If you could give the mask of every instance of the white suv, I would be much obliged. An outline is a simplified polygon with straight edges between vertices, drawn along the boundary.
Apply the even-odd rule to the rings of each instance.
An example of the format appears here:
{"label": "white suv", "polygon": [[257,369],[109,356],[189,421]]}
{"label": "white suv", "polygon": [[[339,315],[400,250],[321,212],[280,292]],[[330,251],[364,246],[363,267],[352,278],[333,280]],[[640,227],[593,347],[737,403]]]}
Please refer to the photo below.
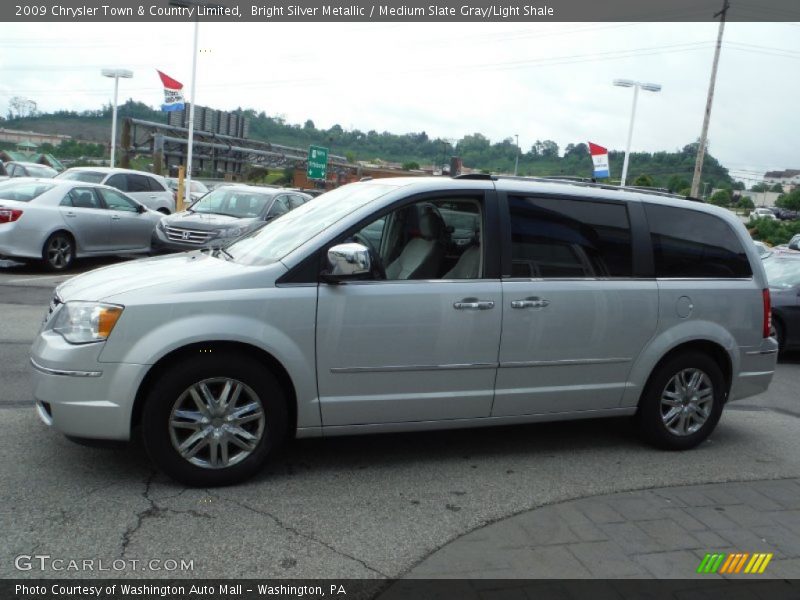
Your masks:
{"label": "white suv", "polygon": [[200,486],[234,483],[252,475],[286,436],[308,437],[635,415],[644,438],[670,450],[693,448],[712,433],[727,402],[765,391],[773,376],[779,346],[770,333],[770,296],[762,262],[742,222],[726,209],[672,197],[577,184],[508,179],[439,177],[384,179],[347,185],[316,198],[217,251],[187,253],[111,266],[78,276],[58,287],[44,326],[32,346],[35,400],[40,419],[71,437],[127,440],[138,429],[153,462],[176,479]]}
{"label": "white suv", "polygon": [[100,183],[118,189],[147,207],[165,214],[172,214],[175,210],[175,201],[174,196],[165,179],[161,176],[146,172],[119,168],[99,167],[76,167],[65,170],[55,178],[68,179],[91,183]]}

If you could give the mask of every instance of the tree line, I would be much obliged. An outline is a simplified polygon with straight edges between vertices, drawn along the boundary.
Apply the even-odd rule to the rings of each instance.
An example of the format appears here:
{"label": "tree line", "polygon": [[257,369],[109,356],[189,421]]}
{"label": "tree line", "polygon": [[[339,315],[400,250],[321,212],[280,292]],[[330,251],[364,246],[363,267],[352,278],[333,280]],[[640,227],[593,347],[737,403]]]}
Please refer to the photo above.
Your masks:
{"label": "tree line", "polygon": [[[528,148],[517,148],[512,136],[494,142],[479,132],[465,135],[459,140],[431,137],[424,131],[399,134],[387,131],[348,129],[336,124],[328,128],[318,128],[310,118],[301,124],[288,122],[282,116],[271,116],[262,111],[239,108],[235,111],[250,118],[250,138],[303,148],[313,144],[328,147],[330,153],[347,157],[351,162],[380,160],[400,163],[407,167],[430,165],[447,166],[452,156],[460,156],[465,167],[489,173],[513,173],[516,165],[518,174],[526,176],[549,176],[592,177],[592,163],[586,142],[569,143],[562,150],[556,142],[548,139],[538,140]],[[636,152],[630,155],[628,183],[663,188],[679,193],[689,188],[698,145],[691,143],[676,151]],[[95,111],[61,111],[8,120],[3,125],[9,127],[30,127],[39,119],[52,124],[54,120],[75,121],[110,121],[113,107],[109,104]],[[708,191],[724,187],[733,189],[734,183],[727,170],[711,155],[707,155],[704,162],[703,183]],[[129,100],[118,107],[119,118],[131,117],[165,123],[165,114],[140,102]],[[612,150],[608,153],[613,183],[621,174],[624,152]]]}

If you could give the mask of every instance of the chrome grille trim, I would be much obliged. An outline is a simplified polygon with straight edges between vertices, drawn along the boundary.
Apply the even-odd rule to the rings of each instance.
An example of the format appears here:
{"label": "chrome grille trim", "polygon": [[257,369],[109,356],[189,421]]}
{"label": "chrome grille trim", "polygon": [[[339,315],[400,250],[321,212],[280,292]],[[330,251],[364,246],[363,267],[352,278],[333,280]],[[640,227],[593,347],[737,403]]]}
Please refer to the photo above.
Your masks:
{"label": "chrome grille trim", "polygon": [[211,231],[201,231],[175,227],[165,226],[166,237],[171,241],[193,244],[204,244],[212,237],[215,232]]}

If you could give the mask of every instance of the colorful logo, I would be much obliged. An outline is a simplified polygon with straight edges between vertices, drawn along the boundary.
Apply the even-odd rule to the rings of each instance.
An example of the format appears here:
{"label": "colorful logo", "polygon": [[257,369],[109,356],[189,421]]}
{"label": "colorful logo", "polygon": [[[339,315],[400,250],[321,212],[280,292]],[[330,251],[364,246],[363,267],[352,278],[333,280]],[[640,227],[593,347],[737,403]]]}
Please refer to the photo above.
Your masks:
{"label": "colorful logo", "polygon": [[713,554],[706,554],[697,569],[697,573],[710,574],[762,574],[773,557],[773,553],[715,553]]}

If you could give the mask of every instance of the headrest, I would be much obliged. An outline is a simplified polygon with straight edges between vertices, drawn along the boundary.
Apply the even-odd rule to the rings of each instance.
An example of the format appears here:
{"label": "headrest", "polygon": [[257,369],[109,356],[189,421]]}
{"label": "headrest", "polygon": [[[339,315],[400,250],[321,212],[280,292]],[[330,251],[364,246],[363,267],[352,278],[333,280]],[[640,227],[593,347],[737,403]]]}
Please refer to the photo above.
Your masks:
{"label": "headrest", "polygon": [[439,214],[431,210],[427,210],[420,218],[419,224],[421,236],[427,240],[439,240],[442,236],[445,230],[445,223]]}

